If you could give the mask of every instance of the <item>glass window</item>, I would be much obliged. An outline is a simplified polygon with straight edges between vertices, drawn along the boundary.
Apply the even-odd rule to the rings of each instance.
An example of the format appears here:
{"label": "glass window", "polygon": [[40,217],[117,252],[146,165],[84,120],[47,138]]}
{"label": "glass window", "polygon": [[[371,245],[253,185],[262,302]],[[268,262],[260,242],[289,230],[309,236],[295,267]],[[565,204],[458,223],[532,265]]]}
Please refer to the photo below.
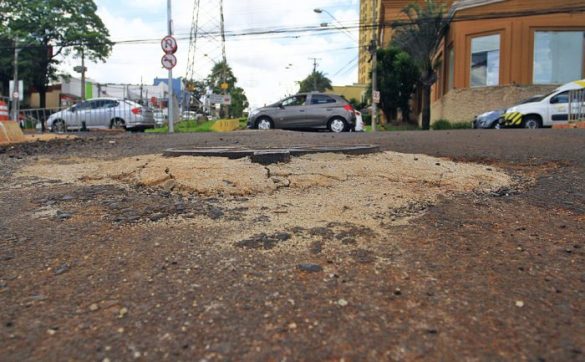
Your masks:
{"label": "glass window", "polygon": [[322,95],[312,95],[311,100],[311,104],[322,104],[333,103],[337,102],[332,98],[328,96]]}
{"label": "glass window", "polygon": [[282,103],[283,106],[295,106],[304,105],[306,99],[306,95],[298,95],[296,96],[295,96],[285,99]]}
{"label": "glass window", "polygon": [[500,34],[473,38],[471,44],[472,51],[471,58],[471,87],[492,86],[499,84],[500,56]]}
{"label": "glass window", "polygon": [[533,84],[562,84],[583,78],[584,50],[584,31],[562,31],[558,32],[548,31],[536,31],[534,39]]}
{"label": "glass window", "polygon": [[75,107],[76,110],[86,110],[91,108],[91,103],[88,101],[84,101],[82,102],[77,104]]}
{"label": "glass window", "polygon": [[89,102],[91,103],[91,108],[96,109],[103,108],[104,106],[104,100],[94,100]]}
{"label": "glass window", "polygon": [[564,104],[568,103],[569,99],[569,92],[567,91],[560,93],[552,98],[551,97],[550,103],[553,104]]}

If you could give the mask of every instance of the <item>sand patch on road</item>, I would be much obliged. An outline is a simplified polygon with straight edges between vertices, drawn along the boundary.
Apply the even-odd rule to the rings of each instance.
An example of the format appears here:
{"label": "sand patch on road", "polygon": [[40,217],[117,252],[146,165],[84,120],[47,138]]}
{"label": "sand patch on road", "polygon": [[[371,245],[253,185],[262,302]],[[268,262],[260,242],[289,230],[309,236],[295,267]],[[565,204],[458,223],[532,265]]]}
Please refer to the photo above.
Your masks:
{"label": "sand patch on road", "polygon": [[[253,163],[248,159],[229,160],[225,158],[184,156],[175,158],[167,158],[157,155],[124,158],[112,161],[76,159],[59,160],[59,164],[47,158],[25,167],[19,171],[19,176],[48,179],[77,184],[121,184],[159,188],[178,193],[206,197],[218,197],[222,205],[228,209],[245,206],[250,222],[259,215],[269,215],[269,228],[275,230],[302,225],[308,227],[349,220],[356,224],[374,228],[380,225],[380,218],[398,223],[407,219],[426,205],[434,203],[438,198],[468,192],[485,192],[511,186],[512,178],[501,170],[483,165],[456,162],[422,155],[403,154],[392,152],[382,152],[376,154],[353,156],[338,154],[316,154],[293,158],[290,163],[265,166]],[[242,196],[246,198],[245,204],[235,198]]]}

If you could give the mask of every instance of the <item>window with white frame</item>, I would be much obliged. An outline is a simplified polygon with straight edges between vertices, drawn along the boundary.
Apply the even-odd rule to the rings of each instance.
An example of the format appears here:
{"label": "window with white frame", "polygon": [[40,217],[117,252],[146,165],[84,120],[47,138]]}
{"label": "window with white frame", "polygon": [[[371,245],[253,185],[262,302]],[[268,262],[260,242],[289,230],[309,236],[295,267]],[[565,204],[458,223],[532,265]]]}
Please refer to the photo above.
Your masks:
{"label": "window with white frame", "polygon": [[533,84],[563,84],[575,80],[584,78],[583,70],[585,46],[584,45],[585,31],[536,31],[534,34],[534,47],[533,80]]}
{"label": "window with white frame", "polygon": [[500,37],[499,33],[494,35],[484,36],[472,38],[471,43],[471,87],[494,86],[499,84],[500,60]]}

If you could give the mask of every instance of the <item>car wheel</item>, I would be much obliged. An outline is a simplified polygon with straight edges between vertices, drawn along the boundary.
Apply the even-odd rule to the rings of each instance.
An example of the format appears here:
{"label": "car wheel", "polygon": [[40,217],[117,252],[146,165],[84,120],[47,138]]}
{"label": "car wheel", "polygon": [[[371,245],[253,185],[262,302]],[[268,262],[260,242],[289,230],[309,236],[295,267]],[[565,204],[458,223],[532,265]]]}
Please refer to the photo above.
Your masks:
{"label": "car wheel", "polygon": [[256,128],[260,130],[268,130],[274,128],[272,121],[269,118],[265,117],[261,117],[263,118],[258,119],[256,123]]}
{"label": "car wheel", "polygon": [[541,124],[539,119],[535,117],[531,116],[527,117],[523,120],[523,127],[529,129],[534,129],[541,128]]}
{"label": "car wheel", "polygon": [[340,118],[335,118],[330,121],[328,125],[328,129],[332,132],[339,133],[344,131],[347,129],[347,125],[344,119]]}
{"label": "car wheel", "polygon": [[64,120],[58,119],[60,120],[55,120],[52,125],[52,131],[58,133],[63,133],[67,132],[67,126]]}
{"label": "car wheel", "polygon": [[113,129],[123,129],[125,128],[125,124],[124,120],[118,118],[111,120],[110,128]]}

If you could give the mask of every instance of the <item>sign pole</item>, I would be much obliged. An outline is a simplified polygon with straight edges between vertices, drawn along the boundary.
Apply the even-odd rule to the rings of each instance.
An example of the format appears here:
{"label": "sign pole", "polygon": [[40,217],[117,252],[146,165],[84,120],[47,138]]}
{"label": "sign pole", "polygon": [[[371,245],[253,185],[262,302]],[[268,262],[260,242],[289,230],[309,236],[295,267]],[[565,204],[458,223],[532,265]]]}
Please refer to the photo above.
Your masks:
{"label": "sign pole", "polygon": [[14,53],[14,71],[13,78],[14,76],[13,94],[11,95],[13,99],[13,120],[17,122],[19,121],[19,102],[20,94],[18,74],[18,58],[20,50],[18,46],[18,38],[15,38],[14,42],[15,46]]}
{"label": "sign pole", "polygon": [[[168,102],[168,107],[169,129],[169,133],[174,133],[174,111],[173,88],[173,80],[172,67],[168,71],[168,93],[169,97]],[[172,36],[173,32],[172,25],[171,4],[171,0],[167,0],[167,13],[168,31],[168,35]]]}
{"label": "sign pole", "polygon": [[372,101],[371,124],[371,128],[372,132],[376,132],[377,114],[377,104],[376,100],[377,86],[377,31],[378,31],[376,14],[377,0],[372,0],[372,61]]}

